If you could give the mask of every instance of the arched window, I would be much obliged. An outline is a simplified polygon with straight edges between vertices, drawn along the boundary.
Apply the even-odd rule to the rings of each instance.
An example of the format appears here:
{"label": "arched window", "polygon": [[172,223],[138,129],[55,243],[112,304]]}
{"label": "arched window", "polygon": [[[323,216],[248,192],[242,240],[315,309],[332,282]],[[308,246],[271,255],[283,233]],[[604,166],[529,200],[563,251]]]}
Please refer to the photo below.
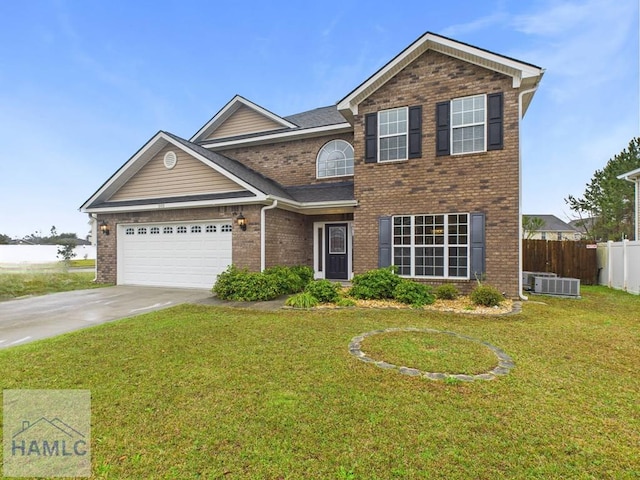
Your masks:
{"label": "arched window", "polygon": [[351,144],[343,140],[332,140],[324,145],[320,150],[317,156],[317,178],[348,176],[353,175],[354,165],[354,151]]}

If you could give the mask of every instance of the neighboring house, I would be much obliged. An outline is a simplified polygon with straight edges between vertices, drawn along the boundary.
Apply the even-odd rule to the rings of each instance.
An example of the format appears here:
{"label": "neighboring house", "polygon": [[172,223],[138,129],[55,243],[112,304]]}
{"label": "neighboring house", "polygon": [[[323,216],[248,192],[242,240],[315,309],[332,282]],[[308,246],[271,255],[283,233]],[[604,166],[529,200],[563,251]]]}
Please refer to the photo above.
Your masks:
{"label": "neighboring house", "polygon": [[527,217],[534,218],[539,218],[545,223],[530,236],[525,233],[526,238],[541,240],[573,240],[580,240],[582,237],[582,233],[576,227],[564,222],[555,216],[553,215],[526,215]]}
{"label": "neighboring house", "polygon": [[598,217],[587,217],[580,219],[575,219],[568,222],[570,226],[574,227],[575,229],[579,231],[581,235],[581,239],[590,239],[594,241],[598,241],[598,239],[593,240],[593,234],[596,224]]}
{"label": "neighboring house", "polygon": [[634,170],[618,176],[619,179],[629,181],[635,184],[635,213],[634,217],[635,221],[635,240],[640,240],[640,169],[636,169]]}
{"label": "neighboring house", "polygon": [[209,288],[229,263],[258,272],[268,266],[303,264],[313,266],[317,278],[348,280],[353,274],[394,264],[400,275],[433,283],[454,282],[467,292],[481,276],[511,297],[519,295],[520,263],[520,175],[519,140],[520,122],[544,73],[539,67],[427,32],[334,105],[283,117],[237,95],[188,140],[160,130],[80,207],[95,218],[101,233],[97,234],[97,275],[100,282]]}

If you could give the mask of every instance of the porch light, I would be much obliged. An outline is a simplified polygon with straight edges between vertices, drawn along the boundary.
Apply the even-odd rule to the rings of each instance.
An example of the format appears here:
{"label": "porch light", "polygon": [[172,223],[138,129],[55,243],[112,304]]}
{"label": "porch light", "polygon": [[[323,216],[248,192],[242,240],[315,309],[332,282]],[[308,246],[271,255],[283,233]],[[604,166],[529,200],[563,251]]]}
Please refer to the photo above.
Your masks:
{"label": "porch light", "polygon": [[236,222],[237,220],[237,225],[239,226],[242,231],[246,231],[247,226],[247,222],[245,217],[244,217],[242,213],[240,213],[237,217]]}
{"label": "porch light", "polygon": [[110,228],[108,224],[104,220],[100,223],[99,228],[103,235],[109,235],[110,233]]}

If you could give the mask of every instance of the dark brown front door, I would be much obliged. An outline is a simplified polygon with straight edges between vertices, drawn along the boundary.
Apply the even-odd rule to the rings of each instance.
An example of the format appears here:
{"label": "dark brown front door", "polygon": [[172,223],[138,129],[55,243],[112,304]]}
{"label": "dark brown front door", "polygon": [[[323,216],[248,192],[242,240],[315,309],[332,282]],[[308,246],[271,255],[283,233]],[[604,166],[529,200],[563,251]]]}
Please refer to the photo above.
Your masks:
{"label": "dark brown front door", "polygon": [[348,242],[348,223],[341,223],[339,224],[327,224],[325,233],[326,243],[325,247],[326,263],[326,272],[325,276],[327,279],[348,280],[348,253],[349,249]]}

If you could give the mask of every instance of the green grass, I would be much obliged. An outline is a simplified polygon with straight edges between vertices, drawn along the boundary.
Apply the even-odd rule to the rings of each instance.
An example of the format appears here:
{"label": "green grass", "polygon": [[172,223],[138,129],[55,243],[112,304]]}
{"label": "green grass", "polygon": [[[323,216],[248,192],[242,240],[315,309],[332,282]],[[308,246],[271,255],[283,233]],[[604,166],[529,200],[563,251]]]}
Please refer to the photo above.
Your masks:
{"label": "green grass", "polygon": [[413,332],[390,332],[367,337],[362,343],[361,348],[369,357],[399,366],[405,366],[427,372],[436,372],[452,374],[465,374],[472,375],[488,372],[498,365],[498,359],[492,351],[485,346],[472,341],[443,333]]}
{"label": "green grass", "polygon": [[0,274],[0,301],[11,299],[28,295],[40,295],[50,293],[82,289],[95,288],[105,286],[104,284],[97,284],[93,282],[95,275],[93,272],[73,272],[50,271],[46,272],[16,273],[4,273]]}
{"label": "green grass", "polygon": [[[600,288],[583,287],[583,300],[535,297],[519,315],[503,317],[445,314],[416,310],[339,310],[266,312],[186,305],[0,351],[1,388],[86,388],[92,391],[92,455],[94,478],[258,479],[273,478],[411,479],[526,478],[632,479],[640,477],[640,400],[640,297]],[[513,357],[516,365],[509,375],[492,381],[462,382],[428,381],[362,363],[348,353],[348,343],[357,334],[390,327],[413,327],[452,331],[491,343]],[[447,357],[468,353],[468,343],[448,342]]]}
{"label": "green grass", "polygon": [[69,263],[69,267],[76,268],[94,268],[95,266],[95,259],[72,259]]}

